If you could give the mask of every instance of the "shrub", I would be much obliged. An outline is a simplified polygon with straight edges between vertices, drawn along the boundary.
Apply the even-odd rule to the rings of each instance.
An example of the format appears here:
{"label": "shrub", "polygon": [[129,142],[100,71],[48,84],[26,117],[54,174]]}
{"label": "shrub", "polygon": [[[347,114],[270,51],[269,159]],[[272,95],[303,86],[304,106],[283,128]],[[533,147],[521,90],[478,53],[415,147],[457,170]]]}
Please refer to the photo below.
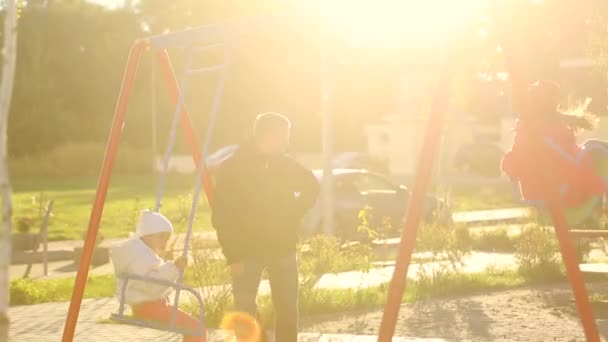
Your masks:
{"label": "shrub", "polygon": [[437,291],[438,288],[449,287],[452,279],[460,274],[464,258],[470,251],[469,236],[465,234],[459,229],[451,229],[436,225],[425,225],[419,230],[416,244],[419,250],[430,253],[431,257],[425,260],[425,262],[420,264],[417,274],[416,296],[423,298],[428,291]]}
{"label": "shrub", "polygon": [[23,217],[18,219],[17,224],[17,231],[20,233],[29,233],[31,229],[31,228],[34,224],[34,219],[27,217]]}
{"label": "shrub", "polygon": [[[334,237],[320,235],[312,238],[299,246],[298,252],[300,281],[301,285],[299,295],[302,311],[311,310],[318,313],[323,312],[325,308],[340,305],[345,309],[349,307],[348,299],[363,295],[354,290],[338,304],[334,303],[336,299],[331,297],[332,293],[340,292],[341,290],[332,291],[315,289],[315,285],[324,274],[356,270],[367,271],[371,266],[371,249],[365,243],[342,247],[341,241]],[[230,278],[225,262],[216,260],[212,255],[213,250],[204,247],[206,242],[193,238],[193,264],[188,268],[187,275],[188,283],[193,286],[201,288],[201,294],[204,300],[206,320],[209,326],[216,326],[220,323],[223,316],[230,308],[232,304],[232,292],[229,284]],[[274,314],[269,296],[260,296],[258,300],[260,314],[263,323],[271,323]],[[193,303],[189,303],[184,306],[185,310],[198,316],[198,307]]]}
{"label": "shrub", "polygon": [[[192,265],[188,269],[188,282],[193,286],[200,289],[200,293],[203,299],[205,314],[205,318],[208,324],[212,326],[218,326],[232,301],[232,294],[229,282],[230,277],[228,271],[227,265],[222,261],[218,261],[213,254],[214,249],[204,248],[207,242],[193,237],[192,242]],[[193,301],[186,305],[186,310],[198,316],[199,311],[198,304]]]}
{"label": "shrub", "polygon": [[310,239],[300,246],[299,251],[299,262],[301,282],[301,292],[305,295],[313,290],[314,286],[317,282],[324,274],[355,270],[366,271],[370,269],[371,265],[371,247],[365,244],[357,244],[343,247],[339,239],[329,236],[319,235]]}
{"label": "shrub", "polygon": [[42,302],[46,295],[46,291],[41,287],[36,284],[33,280],[29,279],[18,279],[10,282],[10,305],[29,305],[36,304]]}
{"label": "shrub", "polygon": [[587,261],[588,261],[589,256],[593,248],[592,241],[589,239],[579,239],[581,238],[573,240],[573,241],[577,258],[581,264]]}
{"label": "shrub", "polygon": [[558,252],[558,244],[552,228],[548,228],[540,225],[528,225],[523,228],[517,244],[516,255],[519,265],[518,272],[528,280],[547,280],[561,277],[562,273]]}
{"label": "shrub", "polygon": [[482,231],[481,233],[474,237],[472,243],[473,243],[472,248],[479,251],[498,252],[514,252],[517,244],[516,239],[510,237],[506,228],[499,228],[501,229],[486,230]]}
{"label": "shrub", "polygon": [[374,210],[372,206],[367,206],[359,212],[358,216],[360,223],[356,230],[363,235],[365,241],[369,241],[377,239],[385,239],[390,237],[399,235],[399,229],[392,222],[390,217],[376,217],[374,214]]}

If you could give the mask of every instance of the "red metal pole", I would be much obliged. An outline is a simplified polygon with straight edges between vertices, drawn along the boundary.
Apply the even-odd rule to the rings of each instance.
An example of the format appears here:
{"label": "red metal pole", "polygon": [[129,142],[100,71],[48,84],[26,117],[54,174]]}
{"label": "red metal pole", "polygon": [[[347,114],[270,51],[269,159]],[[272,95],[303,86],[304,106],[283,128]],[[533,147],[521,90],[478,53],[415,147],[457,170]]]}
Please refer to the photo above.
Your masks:
{"label": "red metal pole", "polygon": [[584,279],[579,267],[579,261],[576,255],[569,232],[569,227],[562,206],[557,202],[549,203],[552,220],[559,243],[562,256],[569,282],[575,298],[576,305],[583,327],[587,342],[600,342],[599,333],[588,296]]}
{"label": "red metal pole", "polygon": [[419,156],[416,173],[416,177],[412,194],[408,207],[404,227],[401,232],[401,237],[395,267],[388,291],[388,295],[382,319],[378,340],[380,342],[388,342],[392,341],[404,291],[405,291],[408,270],[411,262],[411,258],[415,245],[418,227],[420,222],[425,201],[428,186],[431,177],[434,160],[439,145],[440,137],[444,124],[452,82],[453,72],[453,59],[449,56],[444,63],[430,109],[430,114],[426,129],[425,139]]}
{"label": "red metal pole", "polygon": [[[161,69],[162,74],[168,86],[170,96],[173,102],[177,103],[180,93],[179,84],[174,71],[167,51],[163,49],[158,52],[158,59]],[[185,105],[184,104],[182,113],[180,113],[181,121],[181,125],[187,144],[189,147],[195,164],[197,169],[201,165],[201,161],[203,157],[197,143],[192,123],[190,119]],[[210,204],[212,202],[213,192],[211,181],[206,169],[203,176],[203,182],[205,193]],[[204,164],[203,167],[207,167]]]}
{"label": "red metal pole", "polygon": [[121,137],[127,109],[138,67],[143,51],[147,48],[148,42],[144,40],[138,40],[132,47],[129,55],[126,69],[124,75],[112,126],[98,183],[97,190],[89,222],[88,229],[78,270],[68,313],[64,328],[62,342],[73,342],[76,326],[92,257],[106,198],[108,188]]}

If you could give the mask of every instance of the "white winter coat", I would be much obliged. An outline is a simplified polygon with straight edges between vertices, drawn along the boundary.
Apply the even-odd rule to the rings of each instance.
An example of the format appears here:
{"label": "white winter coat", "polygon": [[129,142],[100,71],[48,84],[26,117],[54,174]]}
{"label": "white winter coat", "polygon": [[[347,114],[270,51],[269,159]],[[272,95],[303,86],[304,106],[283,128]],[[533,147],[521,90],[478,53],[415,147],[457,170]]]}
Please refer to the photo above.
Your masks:
{"label": "white winter coat", "polygon": [[[111,256],[117,277],[117,297],[120,299],[122,288],[124,281],[120,276],[123,274],[132,274],[174,282],[178,279],[179,272],[173,262],[166,262],[161,258],[138,237],[133,237],[117,243],[111,249]],[[175,288],[138,280],[129,280],[126,290],[125,302],[128,304],[135,304],[154,301],[166,298]]]}

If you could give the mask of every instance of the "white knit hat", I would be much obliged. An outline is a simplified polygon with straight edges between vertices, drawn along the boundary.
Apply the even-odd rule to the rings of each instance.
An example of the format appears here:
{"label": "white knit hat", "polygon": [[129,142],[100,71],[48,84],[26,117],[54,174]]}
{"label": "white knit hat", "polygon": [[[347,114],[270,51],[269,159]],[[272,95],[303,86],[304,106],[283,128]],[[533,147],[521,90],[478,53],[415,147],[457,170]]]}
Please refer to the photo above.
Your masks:
{"label": "white knit hat", "polygon": [[166,217],[159,213],[146,210],[141,212],[141,216],[139,221],[136,227],[135,235],[139,237],[149,235],[166,232],[173,233],[173,227],[170,221]]}

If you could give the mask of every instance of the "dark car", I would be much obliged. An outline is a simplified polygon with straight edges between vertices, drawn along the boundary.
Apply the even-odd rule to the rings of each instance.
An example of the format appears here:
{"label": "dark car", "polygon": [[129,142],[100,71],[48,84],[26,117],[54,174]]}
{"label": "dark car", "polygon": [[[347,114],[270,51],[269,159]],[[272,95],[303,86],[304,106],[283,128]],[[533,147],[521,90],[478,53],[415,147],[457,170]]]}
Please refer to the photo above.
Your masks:
{"label": "dark car", "polygon": [[385,175],[391,173],[387,161],[373,156],[369,154],[360,152],[345,152],[335,156],[332,161],[332,167],[336,169],[362,169]]}
{"label": "dark car", "polygon": [[[401,229],[405,213],[411,195],[407,187],[396,184],[385,176],[365,170],[355,169],[333,169],[334,183],[333,200],[334,212],[335,234],[339,237],[345,239],[363,239],[365,235],[358,231],[361,221],[359,214],[365,207],[370,207],[372,211],[372,225],[377,226],[388,218],[393,226],[395,236]],[[440,222],[447,225],[451,225],[451,211],[440,199],[428,195],[425,200],[424,215],[425,222]],[[321,198],[304,220],[304,228],[307,236],[322,232],[322,203]],[[321,183],[324,175],[321,170],[315,170],[314,174]]]}

